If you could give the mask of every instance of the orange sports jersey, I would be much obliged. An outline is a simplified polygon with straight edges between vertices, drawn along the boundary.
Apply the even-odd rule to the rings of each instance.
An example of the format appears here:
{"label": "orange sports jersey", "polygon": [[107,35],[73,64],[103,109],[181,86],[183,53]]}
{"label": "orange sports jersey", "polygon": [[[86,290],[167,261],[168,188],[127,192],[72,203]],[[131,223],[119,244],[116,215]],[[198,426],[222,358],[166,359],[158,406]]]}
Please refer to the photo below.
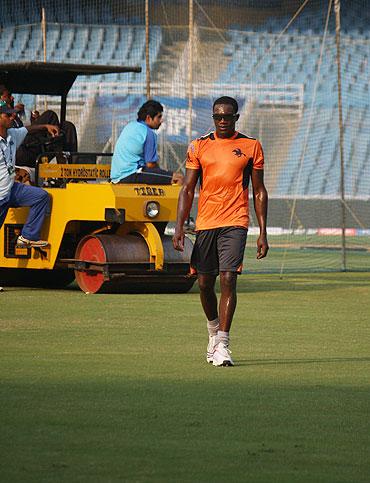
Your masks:
{"label": "orange sports jersey", "polygon": [[196,223],[196,230],[204,230],[228,226],[235,226],[248,227],[249,221],[248,184],[252,169],[264,169],[264,159],[262,147],[259,141],[237,132],[230,138],[218,138],[214,131],[207,135],[192,141],[188,149],[187,155],[186,168],[200,170],[200,191],[198,205],[198,213]]}

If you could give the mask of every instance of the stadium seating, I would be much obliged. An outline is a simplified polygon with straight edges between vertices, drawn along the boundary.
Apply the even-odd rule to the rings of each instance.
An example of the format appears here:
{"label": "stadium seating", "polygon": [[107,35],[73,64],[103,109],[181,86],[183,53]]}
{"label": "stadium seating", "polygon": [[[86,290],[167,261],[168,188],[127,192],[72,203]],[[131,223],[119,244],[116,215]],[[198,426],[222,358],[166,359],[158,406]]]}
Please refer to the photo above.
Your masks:
{"label": "stadium seating", "polygon": [[[145,63],[145,34],[143,26],[95,26],[50,24],[47,28],[47,61],[71,61],[123,65],[133,61],[132,57],[133,53],[135,62],[138,58],[143,67]],[[41,29],[33,25],[25,25],[17,27],[10,26],[0,30],[0,38],[3,48],[2,61],[14,61],[36,59],[41,55],[43,47]],[[155,61],[161,42],[161,29],[153,26],[150,33],[151,39],[150,52],[151,62]]]}
{"label": "stadium seating", "polygon": [[[229,85],[235,82],[258,85],[281,85],[296,84],[304,86],[304,99],[303,114],[293,140],[285,163],[281,170],[276,187],[278,195],[287,195],[292,193],[292,186],[296,195],[338,195],[340,187],[340,166],[339,159],[338,110],[336,56],[333,17],[329,23],[329,30],[319,71],[319,61],[321,48],[323,27],[325,20],[324,16],[310,16],[302,14],[286,33],[277,40],[277,35],[287,24],[291,17],[282,18],[270,17],[266,24],[241,26],[228,32],[229,43],[225,47],[224,54],[230,58],[229,63],[218,79],[219,84]],[[344,118],[344,138],[352,141],[345,148],[346,177],[345,186],[347,194],[368,195],[368,187],[362,179],[368,166],[369,152],[364,147],[356,149],[356,143],[365,142],[354,135],[366,127],[369,134],[369,120],[370,102],[368,82],[370,75],[370,53],[367,45],[360,41],[368,27],[365,20],[357,21],[361,16],[361,12],[355,12],[349,17],[359,26],[355,29],[348,18],[344,19],[344,26],[342,57],[343,73],[351,72],[351,75],[342,75],[342,91],[345,101]],[[258,91],[256,102],[262,106],[266,102],[267,96]]]}
{"label": "stadium seating", "polygon": [[[227,33],[228,43],[224,46],[223,54],[228,63],[215,83],[221,86],[242,84],[256,86],[266,86],[266,89],[255,89],[256,104],[267,108],[277,104],[281,107],[288,106],[294,96],[289,90],[291,85],[303,89],[303,106],[284,162],[279,168],[275,190],[277,195],[288,195],[294,187],[296,195],[338,195],[340,186],[337,79],[334,14],[331,16],[322,62],[319,62],[327,9],[318,10],[314,16],[309,9],[304,9],[283,35],[279,35],[293,17],[289,16],[266,16],[266,21],[248,25],[232,25]],[[97,5],[93,13],[84,8],[84,2],[74,2],[72,15],[70,2],[61,3],[34,0],[32,6],[25,0],[20,0],[18,5],[6,1],[1,16],[0,40],[2,47],[2,60],[6,62],[31,59],[43,60],[43,46],[39,12],[44,4],[47,10],[47,60],[53,61],[119,65],[142,65],[142,74],[119,74],[84,79],[77,82],[73,89],[82,96],[87,82],[97,86],[91,93],[95,95],[101,80],[112,82],[111,91],[115,92],[115,85],[145,83],[145,31],[142,18],[125,18],[115,10],[113,0],[106,0],[105,5]],[[370,38],[369,21],[357,2],[353,9],[342,1],[342,81],[345,148],[344,152],[346,176],[345,185],[348,194],[367,195],[369,190],[363,175],[369,176],[370,141],[369,137],[370,113],[369,79],[370,75],[370,54],[366,40]],[[136,90],[131,96],[114,97],[114,104],[127,120],[128,111],[134,112],[143,98]],[[157,59],[163,39],[161,27],[151,25],[150,60],[152,68]],[[194,108],[197,112],[196,129],[203,130],[208,126],[200,99],[194,99]],[[172,140],[177,142],[187,143],[186,129],[182,126]],[[23,25],[11,26],[11,19],[20,13],[23,8]],[[100,104],[112,102],[112,98],[99,91]],[[169,106],[173,102],[181,103],[181,98],[166,99]],[[279,97],[278,88],[284,93]]]}

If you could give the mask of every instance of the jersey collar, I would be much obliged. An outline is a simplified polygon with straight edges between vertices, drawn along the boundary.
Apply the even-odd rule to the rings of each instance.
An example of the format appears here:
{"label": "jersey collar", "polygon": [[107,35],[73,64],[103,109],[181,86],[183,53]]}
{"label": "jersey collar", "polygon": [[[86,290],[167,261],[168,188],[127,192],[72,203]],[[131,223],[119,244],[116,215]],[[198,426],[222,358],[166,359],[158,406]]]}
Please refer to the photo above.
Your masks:
{"label": "jersey collar", "polygon": [[234,140],[238,135],[239,134],[238,131],[234,131],[236,132],[231,137],[227,138],[222,138],[218,137],[216,131],[214,131],[214,136],[216,140],[224,141],[225,140]]}

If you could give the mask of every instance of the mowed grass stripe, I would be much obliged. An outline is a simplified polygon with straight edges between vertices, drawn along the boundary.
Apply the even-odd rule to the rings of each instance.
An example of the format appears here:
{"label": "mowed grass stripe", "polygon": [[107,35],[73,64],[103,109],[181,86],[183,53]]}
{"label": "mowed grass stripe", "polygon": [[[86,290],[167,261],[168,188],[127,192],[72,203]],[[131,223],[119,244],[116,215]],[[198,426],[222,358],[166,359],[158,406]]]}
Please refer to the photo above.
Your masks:
{"label": "mowed grass stripe", "polygon": [[215,368],[205,363],[206,333],[197,290],[185,295],[85,295],[74,289],[56,292],[11,288],[1,294],[0,357],[2,372],[0,388],[2,421],[0,469],[3,481],[147,481],[354,482],[366,482],[370,473],[367,449],[369,445],[369,335],[370,291],[368,274],[316,274],[284,277],[281,281],[276,275],[242,276],[239,281],[239,302],[232,334],[232,348],[237,366],[233,368]]}

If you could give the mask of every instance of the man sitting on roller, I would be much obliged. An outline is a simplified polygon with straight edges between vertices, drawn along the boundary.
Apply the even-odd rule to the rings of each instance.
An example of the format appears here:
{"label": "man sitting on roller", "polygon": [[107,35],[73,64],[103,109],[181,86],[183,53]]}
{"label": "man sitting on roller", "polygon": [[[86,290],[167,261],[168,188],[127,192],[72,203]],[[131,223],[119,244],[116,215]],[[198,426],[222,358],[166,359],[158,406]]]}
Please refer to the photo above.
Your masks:
{"label": "man sitting on roller", "polygon": [[111,179],[114,184],[119,183],[129,183],[164,184],[182,183],[183,175],[158,168],[157,137],[153,130],[158,130],[162,123],[163,119],[163,106],[158,102],[153,100],[149,100],[142,105],[138,112],[138,116],[137,121],[129,122],[122,131],[115,146],[111,168]]}

